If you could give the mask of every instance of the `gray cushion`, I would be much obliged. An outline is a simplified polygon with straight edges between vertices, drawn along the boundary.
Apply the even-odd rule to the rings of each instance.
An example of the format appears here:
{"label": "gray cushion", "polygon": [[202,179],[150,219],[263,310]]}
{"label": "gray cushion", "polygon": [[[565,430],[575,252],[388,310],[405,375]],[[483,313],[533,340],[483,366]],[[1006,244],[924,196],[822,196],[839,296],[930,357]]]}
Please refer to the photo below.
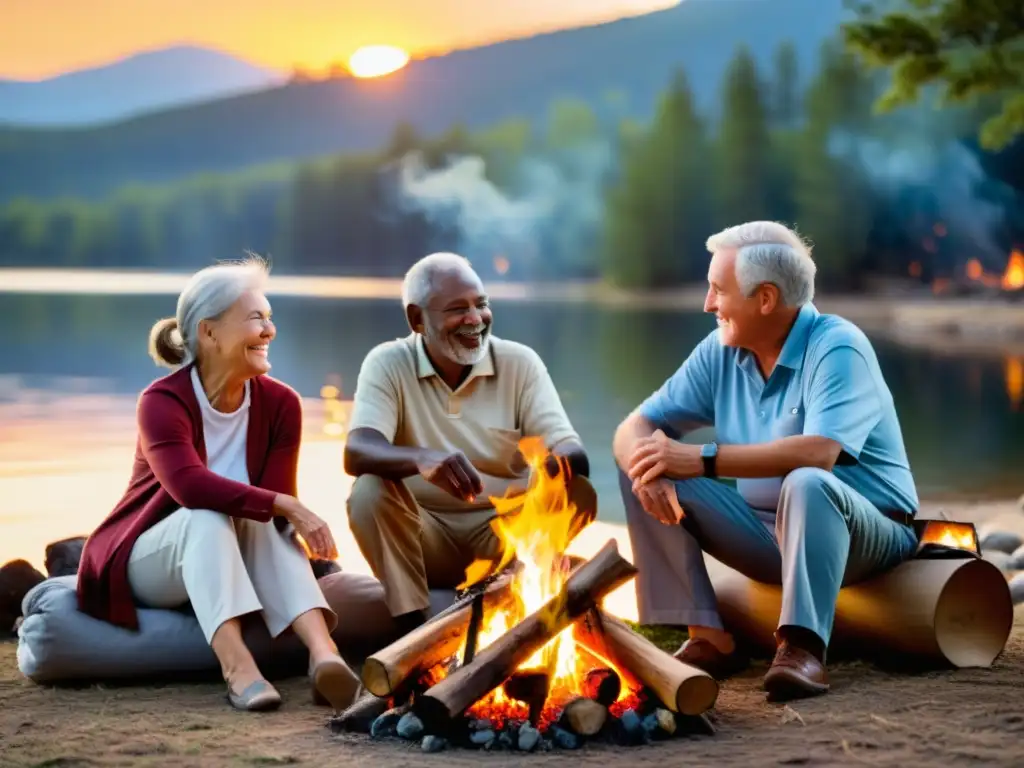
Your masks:
{"label": "gray cushion", "polygon": [[[38,683],[87,682],[103,680],[148,679],[186,674],[218,675],[220,667],[194,616],[188,611],[139,608],[140,631],[132,632],[91,617],[77,610],[76,575],[46,579],[25,596],[17,653],[19,669],[27,677]],[[353,662],[384,645],[394,637],[394,627],[384,602],[383,586],[373,577],[349,573],[334,573],[320,580],[321,589],[340,620],[333,635],[343,655]],[[289,632],[272,641],[260,617],[250,616],[243,621],[245,640],[260,668],[270,677],[305,673],[308,655],[296,636]],[[449,590],[431,593],[432,613],[450,605],[454,595]]]}

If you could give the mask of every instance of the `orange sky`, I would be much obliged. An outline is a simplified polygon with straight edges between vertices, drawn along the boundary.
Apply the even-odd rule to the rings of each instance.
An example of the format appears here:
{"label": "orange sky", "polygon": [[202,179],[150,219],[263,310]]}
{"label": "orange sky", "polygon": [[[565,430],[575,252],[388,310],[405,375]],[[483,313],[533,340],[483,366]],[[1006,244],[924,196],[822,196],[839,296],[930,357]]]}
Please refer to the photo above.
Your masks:
{"label": "orange sky", "polygon": [[377,43],[401,46],[414,53],[449,49],[532,32],[640,13],[677,4],[675,0],[0,0],[3,22],[0,26],[0,78],[35,79],[112,60],[136,51],[181,43],[190,43],[219,48],[258,63],[288,70],[296,64],[315,69],[346,58],[359,46]]}

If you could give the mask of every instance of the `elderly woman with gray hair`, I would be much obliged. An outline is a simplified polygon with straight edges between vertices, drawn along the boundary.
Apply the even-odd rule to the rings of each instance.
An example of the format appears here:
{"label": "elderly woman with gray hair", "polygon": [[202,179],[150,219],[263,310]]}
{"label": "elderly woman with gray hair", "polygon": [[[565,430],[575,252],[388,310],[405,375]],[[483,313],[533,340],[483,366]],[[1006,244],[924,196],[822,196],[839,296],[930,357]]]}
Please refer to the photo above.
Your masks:
{"label": "elderly woman with gray hair", "polygon": [[263,289],[267,274],[265,262],[255,259],[205,268],[191,278],[178,299],[176,317],[158,321],[151,331],[150,353],[158,363],[176,370],[148,386],[137,403],[138,441],[131,480],[120,502],[89,538],[83,553],[78,584],[79,605],[85,613],[131,630],[138,630],[137,604],[157,608],[176,608],[189,603],[223,670],[229,702],[238,709],[253,711],[277,708],[282,701],[277,691],[265,680],[243,640],[239,617],[259,611],[273,637],[291,627],[310,651],[310,674],[316,699],[341,710],[355,699],[359,680],[341,658],[330,634],[338,619],[325,601],[306,555],[292,535],[297,532],[317,557],[336,558],[335,544],[327,524],[297,500],[296,478],[302,418],[300,397],[291,388],[269,376],[268,346],[277,334]]}

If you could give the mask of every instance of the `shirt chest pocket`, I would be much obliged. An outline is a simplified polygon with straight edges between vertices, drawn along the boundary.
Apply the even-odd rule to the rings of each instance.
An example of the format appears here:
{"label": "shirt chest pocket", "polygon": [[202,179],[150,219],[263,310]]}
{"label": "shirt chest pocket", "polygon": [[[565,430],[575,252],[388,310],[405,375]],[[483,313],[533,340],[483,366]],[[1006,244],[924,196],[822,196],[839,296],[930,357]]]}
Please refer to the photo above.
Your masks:
{"label": "shirt chest pocket", "polygon": [[787,404],[778,412],[771,425],[772,439],[778,439],[803,434],[805,411],[801,401]]}

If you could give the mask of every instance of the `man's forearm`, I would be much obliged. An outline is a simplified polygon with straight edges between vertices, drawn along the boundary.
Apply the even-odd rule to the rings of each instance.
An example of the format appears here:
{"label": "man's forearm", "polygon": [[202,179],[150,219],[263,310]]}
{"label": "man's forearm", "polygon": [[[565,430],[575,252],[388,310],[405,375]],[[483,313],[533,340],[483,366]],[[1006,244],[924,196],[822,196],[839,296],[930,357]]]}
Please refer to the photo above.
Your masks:
{"label": "man's forearm", "polygon": [[628,471],[629,461],[637,441],[651,436],[657,428],[635,410],[620,425],[615,433],[613,441],[613,452],[617,465],[624,471]]}
{"label": "man's forearm", "polygon": [[358,477],[365,474],[374,475],[392,480],[401,480],[418,474],[420,461],[427,449],[416,447],[395,446],[382,435],[374,430],[364,429],[356,429],[347,436],[344,454],[344,469],[347,474]]}
{"label": "man's forearm", "polygon": [[574,440],[567,440],[561,442],[550,451],[555,456],[564,459],[568,464],[571,474],[575,476],[581,476],[589,478],[590,470],[589,459],[582,445],[578,442]]}
{"label": "man's forearm", "polygon": [[735,478],[764,478],[781,477],[798,468],[813,467],[831,471],[841,451],[839,443],[824,437],[809,435],[797,435],[765,443],[745,445],[719,445],[715,471],[720,477]]}

